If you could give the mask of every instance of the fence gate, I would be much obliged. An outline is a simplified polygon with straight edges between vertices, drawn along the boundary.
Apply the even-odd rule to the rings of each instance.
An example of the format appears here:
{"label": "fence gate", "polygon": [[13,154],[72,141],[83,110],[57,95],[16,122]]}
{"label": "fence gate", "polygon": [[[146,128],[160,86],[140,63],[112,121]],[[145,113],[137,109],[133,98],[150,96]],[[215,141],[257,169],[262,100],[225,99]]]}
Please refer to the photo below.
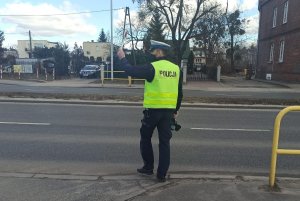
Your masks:
{"label": "fence gate", "polygon": [[194,72],[191,74],[187,74],[187,81],[196,81],[205,80],[209,77],[207,77],[207,73],[199,72]]}

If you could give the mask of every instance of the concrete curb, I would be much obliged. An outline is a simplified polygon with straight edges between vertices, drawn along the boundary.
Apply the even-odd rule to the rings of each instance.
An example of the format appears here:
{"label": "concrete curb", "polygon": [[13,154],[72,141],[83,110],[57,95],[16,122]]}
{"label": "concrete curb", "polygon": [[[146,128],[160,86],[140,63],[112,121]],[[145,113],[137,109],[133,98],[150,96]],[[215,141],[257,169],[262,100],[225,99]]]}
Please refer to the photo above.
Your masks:
{"label": "concrete curb", "polygon": [[60,175],[43,174],[33,174],[35,175],[31,178],[46,179],[52,179],[69,180],[80,180],[91,181],[95,181],[99,179],[99,176],[80,175],[62,175],[58,174]]}
{"label": "concrete curb", "polygon": [[287,85],[287,84],[279,82],[273,81],[271,81],[260,79],[255,78],[254,80],[259,82],[266,83],[278,86],[285,88],[292,88]]}
{"label": "concrete curb", "polygon": [[[118,175],[89,175],[67,174],[59,174],[37,173],[18,173],[0,172],[0,177],[23,178],[44,179],[67,180],[71,180],[94,181],[109,181],[132,180],[147,180],[155,177],[155,175],[145,176],[136,174]],[[237,175],[212,174],[194,173],[170,173],[168,178],[174,180],[188,180],[192,179],[199,180],[225,181],[232,181],[239,180],[247,182],[248,181],[261,181],[268,182],[269,177],[265,176]],[[277,179],[281,181],[287,181],[300,182],[300,178],[290,177],[278,177]]]}
{"label": "concrete curb", "polygon": [[[0,102],[7,103],[29,103],[62,104],[67,104],[82,105],[80,104],[87,105],[116,105],[131,106],[135,106],[142,107],[143,103],[139,101],[139,102],[122,101],[112,100],[97,101],[87,100],[80,100],[72,99],[68,100],[60,99],[53,99],[31,98],[8,98],[0,97]],[[259,105],[239,104],[224,104],[204,103],[182,103],[182,107],[185,108],[224,108],[245,109],[282,109],[286,107],[287,106],[277,105]]]}

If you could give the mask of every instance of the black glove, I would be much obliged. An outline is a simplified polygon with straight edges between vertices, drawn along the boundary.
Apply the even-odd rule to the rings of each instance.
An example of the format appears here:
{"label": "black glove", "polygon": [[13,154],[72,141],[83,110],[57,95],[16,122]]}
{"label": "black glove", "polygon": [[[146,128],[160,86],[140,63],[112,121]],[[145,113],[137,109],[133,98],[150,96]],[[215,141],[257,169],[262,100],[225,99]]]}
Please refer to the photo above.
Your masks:
{"label": "black glove", "polygon": [[175,118],[172,118],[171,121],[171,130],[179,131],[181,129],[181,125],[178,124]]}

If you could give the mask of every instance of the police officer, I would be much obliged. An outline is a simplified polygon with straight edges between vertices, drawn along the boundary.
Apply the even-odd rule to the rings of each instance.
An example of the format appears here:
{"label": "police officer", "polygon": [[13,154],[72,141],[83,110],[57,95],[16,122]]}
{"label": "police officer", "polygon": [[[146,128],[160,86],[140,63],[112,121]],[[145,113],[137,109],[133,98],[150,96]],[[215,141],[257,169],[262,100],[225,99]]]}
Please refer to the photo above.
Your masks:
{"label": "police officer", "polygon": [[172,136],[171,127],[171,119],[176,117],[182,101],[182,73],[177,65],[167,60],[166,55],[167,51],[170,50],[170,45],[162,42],[151,40],[150,51],[151,55],[153,58],[151,62],[142,66],[133,66],[129,64],[125,57],[124,51],[120,48],[117,53],[119,58],[121,61],[121,66],[129,76],[145,79],[144,100],[143,105],[145,109],[143,112],[144,116],[142,120],[142,125],[140,129],[140,151],[144,163],[143,167],[137,169],[138,173],[146,175],[152,175],[154,167],[154,155],[151,140],[154,129],[157,128],[159,137],[159,160],[156,177],[159,182],[165,182],[170,163],[170,140]]}

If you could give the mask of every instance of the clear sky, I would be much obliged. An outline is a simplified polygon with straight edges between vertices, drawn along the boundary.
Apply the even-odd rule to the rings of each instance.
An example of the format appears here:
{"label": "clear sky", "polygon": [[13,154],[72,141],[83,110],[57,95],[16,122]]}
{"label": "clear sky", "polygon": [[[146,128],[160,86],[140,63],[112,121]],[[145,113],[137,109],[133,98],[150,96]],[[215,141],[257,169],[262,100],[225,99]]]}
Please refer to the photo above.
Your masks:
{"label": "clear sky", "polygon": [[[101,29],[103,27],[105,32],[110,32],[110,3],[113,2],[113,8],[116,9],[130,7],[131,15],[134,15],[138,5],[132,3],[132,0],[48,0],[0,0],[0,30],[4,31],[5,35],[4,47],[16,46],[18,40],[28,40],[28,31],[31,30],[33,40],[39,40],[43,39],[54,42],[68,43],[71,49],[76,41],[80,46],[84,40],[85,41],[97,40],[97,39]],[[250,19],[249,26],[247,31],[255,36],[258,26],[258,21],[257,0],[229,0],[229,5],[230,9],[239,8],[243,11],[243,17]],[[125,14],[123,9],[114,11],[114,29],[121,25],[117,22],[124,19]],[[11,16],[14,15],[45,15],[69,13],[88,12],[91,11],[100,11],[102,12],[85,13],[74,15],[44,16],[39,17],[27,16]],[[216,0],[219,2],[225,4],[226,0]]]}

